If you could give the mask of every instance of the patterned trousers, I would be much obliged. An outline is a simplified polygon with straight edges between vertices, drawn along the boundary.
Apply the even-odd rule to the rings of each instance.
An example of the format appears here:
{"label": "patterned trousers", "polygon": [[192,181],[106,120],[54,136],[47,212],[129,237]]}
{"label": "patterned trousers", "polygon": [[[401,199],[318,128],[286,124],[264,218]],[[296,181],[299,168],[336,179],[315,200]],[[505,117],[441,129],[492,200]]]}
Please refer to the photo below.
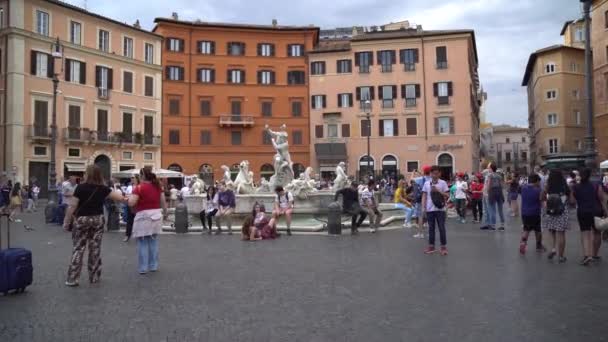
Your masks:
{"label": "patterned trousers", "polygon": [[68,282],[78,282],[82,268],[84,252],[87,247],[89,251],[88,260],[88,267],[89,279],[92,284],[98,282],[101,274],[101,244],[105,219],[103,215],[97,216],[88,216],[78,217],[75,221],[72,234],[73,244],[73,251],[67,277]]}

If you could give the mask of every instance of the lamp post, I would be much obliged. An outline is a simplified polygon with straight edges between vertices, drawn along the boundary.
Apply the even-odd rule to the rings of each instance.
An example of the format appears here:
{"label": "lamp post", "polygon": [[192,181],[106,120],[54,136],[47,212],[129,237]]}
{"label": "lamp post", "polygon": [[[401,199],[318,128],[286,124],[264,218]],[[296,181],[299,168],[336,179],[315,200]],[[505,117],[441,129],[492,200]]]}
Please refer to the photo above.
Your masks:
{"label": "lamp post", "polygon": [[591,21],[590,14],[592,0],[580,0],[583,4],[583,11],[585,23],[585,81],[587,120],[587,134],[585,138],[585,157],[586,155],[585,165],[595,171],[596,167],[596,151],[594,131],[593,120],[593,112],[592,63],[591,40],[591,32],[590,25]]}
{"label": "lamp post", "polygon": [[367,162],[368,180],[373,174],[371,168],[371,141],[370,143],[371,135],[371,102],[368,98],[365,102],[366,115],[368,132],[367,133]]}
{"label": "lamp post", "polygon": [[[56,154],[57,132],[57,99],[59,80],[59,75],[61,71],[56,73],[54,68],[52,81],[53,85],[53,100],[51,128],[50,158],[49,171],[49,198],[48,203],[45,209],[45,220],[47,223],[52,222],[58,199],[57,179],[56,168]],[[63,48],[58,36],[56,42],[51,44],[51,58],[53,58],[53,66],[55,66],[55,60],[59,60],[62,68]]]}

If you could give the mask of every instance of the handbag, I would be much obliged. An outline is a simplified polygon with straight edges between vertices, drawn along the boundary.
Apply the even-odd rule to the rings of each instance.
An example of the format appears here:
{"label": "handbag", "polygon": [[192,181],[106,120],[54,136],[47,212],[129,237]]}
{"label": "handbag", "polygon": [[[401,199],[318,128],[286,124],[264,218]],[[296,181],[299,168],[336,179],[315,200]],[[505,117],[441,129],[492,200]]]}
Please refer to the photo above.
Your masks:
{"label": "handbag", "polygon": [[601,231],[608,231],[608,218],[594,217],[594,222],[596,230]]}
{"label": "handbag", "polygon": [[98,187],[96,187],[89,197],[83,203],[79,203],[77,208],[72,215],[68,228],[68,232],[69,230],[71,232],[73,229],[73,222],[77,220],[77,215],[82,207],[83,206],[89,202],[96,193],[98,189]]}

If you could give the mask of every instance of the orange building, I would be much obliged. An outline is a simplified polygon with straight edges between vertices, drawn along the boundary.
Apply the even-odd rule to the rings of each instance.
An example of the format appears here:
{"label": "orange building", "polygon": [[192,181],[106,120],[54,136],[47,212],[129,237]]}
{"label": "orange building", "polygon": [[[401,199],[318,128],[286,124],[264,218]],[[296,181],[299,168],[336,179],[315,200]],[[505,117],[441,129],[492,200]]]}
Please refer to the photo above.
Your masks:
{"label": "orange building", "polygon": [[248,160],[258,182],[260,176],[269,177],[273,174],[272,158],[275,152],[265,132],[265,124],[277,131],[282,124],[286,124],[290,139],[290,150],[296,174],[310,164],[309,101],[307,52],[312,50],[318,41],[319,29],[315,27],[297,27],[277,26],[276,21],[267,26],[179,21],[176,13],[171,19],[156,18],[154,31],[164,37],[163,62],[164,71],[163,96],[163,136],[162,161],[163,167],[191,174],[198,174],[207,182],[222,177],[221,165],[230,166],[235,177],[239,162]]}

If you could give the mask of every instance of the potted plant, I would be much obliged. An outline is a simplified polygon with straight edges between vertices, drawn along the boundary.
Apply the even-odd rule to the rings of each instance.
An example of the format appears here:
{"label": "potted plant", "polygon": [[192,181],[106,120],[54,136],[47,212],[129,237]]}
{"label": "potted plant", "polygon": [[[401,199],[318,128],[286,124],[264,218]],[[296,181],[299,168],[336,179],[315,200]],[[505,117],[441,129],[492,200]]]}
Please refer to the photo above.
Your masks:
{"label": "potted plant", "polygon": [[134,139],[136,144],[143,145],[144,143],[144,137],[142,133],[140,132],[138,132],[134,134]]}

